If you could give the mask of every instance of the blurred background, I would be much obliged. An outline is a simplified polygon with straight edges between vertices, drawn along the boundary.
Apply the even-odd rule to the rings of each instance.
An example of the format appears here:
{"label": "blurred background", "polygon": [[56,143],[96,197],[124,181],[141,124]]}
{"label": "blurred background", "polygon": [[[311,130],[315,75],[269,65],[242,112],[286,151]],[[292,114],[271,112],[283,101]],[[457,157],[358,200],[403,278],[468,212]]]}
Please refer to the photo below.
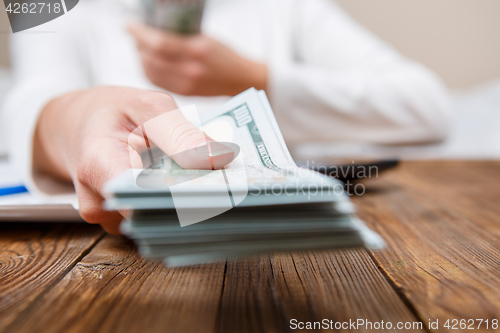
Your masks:
{"label": "blurred background", "polygon": [[[402,157],[417,158],[421,157],[466,158],[500,158],[500,78],[500,39],[497,35],[500,31],[500,1],[495,0],[336,0],[340,5],[357,20],[384,40],[391,44],[403,54],[424,64],[436,72],[453,92],[457,119],[454,132],[446,143],[428,148],[423,153],[412,147],[398,152]],[[10,28],[5,10],[0,10],[0,102],[10,84],[8,41]],[[300,154],[305,158],[310,154],[344,154],[346,149],[352,154],[366,154],[366,149],[359,149],[332,147],[312,147],[306,145]],[[0,156],[5,154],[6,144],[0,122]],[[383,154],[383,149],[376,151]],[[391,150],[386,154],[394,154]]]}

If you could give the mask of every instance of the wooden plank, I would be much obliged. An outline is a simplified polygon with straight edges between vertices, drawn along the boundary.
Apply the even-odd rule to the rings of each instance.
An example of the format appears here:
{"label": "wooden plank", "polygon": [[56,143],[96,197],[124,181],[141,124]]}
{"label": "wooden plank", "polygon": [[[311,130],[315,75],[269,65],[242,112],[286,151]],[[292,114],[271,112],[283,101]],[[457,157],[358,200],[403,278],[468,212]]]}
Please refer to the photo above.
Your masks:
{"label": "wooden plank", "polygon": [[[415,322],[415,328],[410,331],[419,332],[418,325],[422,324],[410,311],[382,275],[364,250],[353,249],[340,251],[310,252],[257,257],[228,262],[225,285],[222,301],[219,326],[221,332],[283,332],[292,331],[296,324],[290,320],[295,319],[299,322],[320,322],[325,319],[341,323],[363,319],[372,323],[390,322],[395,326],[400,322]],[[360,325],[360,327],[344,329],[343,331],[354,331],[358,332],[371,331],[369,326]],[[375,331],[392,331],[385,329],[379,329]]]}
{"label": "wooden plank", "polygon": [[104,233],[100,227],[81,224],[28,224],[0,223],[0,332],[10,325],[40,297],[66,275],[69,270],[91,249]]}
{"label": "wooden plank", "polygon": [[[271,256],[263,256],[221,264],[169,270],[159,263],[141,259],[131,245],[122,238],[107,236],[53,288],[55,281],[34,298],[30,298],[36,279],[19,280],[27,292],[24,299],[29,303],[10,320],[9,332],[44,330],[56,332],[77,331],[180,331],[221,331],[225,332],[290,331],[290,319],[305,321],[364,319],[373,322],[411,322],[418,321],[377,269],[366,252],[359,250],[287,254]],[[368,194],[357,200],[362,218],[387,240],[388,249],[371,254],[401,295],[424,321],[439,319],[441,332],[446,319],[499,319],[500,251],[499,237],[500,195],[498,185],[499,163],[428,163],[406,163],[397,171],[372,185]],[[2,262],[9,262],[17,257],[3,255],[12,248],[10,236],[2,248]]]}
{"label": "wooden plank", "polygon": [[35,327],[37,331],[66,332],[212,332],[215,328],[220,297],[223,285],[225,263],[172,269],[167,268],[161,263],[148,260],[140,257],[132,244],[124,238],[107,235],[95,248],[64,277],[57,286],[45,295],[36,306],[11,328],[11,332],[32,332]]}
{"label": "wooden plank", "polygon": [[[439,321],[439,328],[433,331],[446,331],[444,325],[447,320],[475,319],[500,320],[500,206],[498,202],[500,198],[500,162],[408,162],[383,180],[371,183],[371,193],[356,199],[361,216],[369,226],[383,236],[387,243],[387,250],[373,253],[373,257],[400,291],[414,307],[419,316],[425,323]],[[484,322],[481,328],[486,329]]]}

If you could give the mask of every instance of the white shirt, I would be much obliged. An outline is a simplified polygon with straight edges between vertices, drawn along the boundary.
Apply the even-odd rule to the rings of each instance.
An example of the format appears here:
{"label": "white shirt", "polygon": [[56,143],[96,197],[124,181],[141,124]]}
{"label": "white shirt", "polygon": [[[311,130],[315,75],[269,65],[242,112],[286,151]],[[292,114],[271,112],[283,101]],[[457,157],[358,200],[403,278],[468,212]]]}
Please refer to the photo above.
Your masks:
{"label": "white shirt", "polygon": [[[439,79],[426,68],[403,57],[351,19],[334,3],[328,0],[208,0],[202,28],[204,33],[224,43],[244,57],[267,65],[269,70],[268,94],[281,130],[289,147],[304,142],[354,142],[384,144],[418,143],[443,139],[447,132],[450,115],[448,96]],[[144,75],[134,41],[124,28],[130,17],[133,0],[83,0],[71,11],[55,20],[30,30],[12,35],[12,59],[15,83],[6,100],[4,111],[10,130],[10,156],[28,187],[34,191],[39,185],[32,177],[32,146],[33,134],[39,113],[47,102],[57,96],[73,90],[100,85],[115,85],[158,90]],[[172,94],[179,106],[195,104],[201,112],[223,103],[228,97],[187,97]]]}

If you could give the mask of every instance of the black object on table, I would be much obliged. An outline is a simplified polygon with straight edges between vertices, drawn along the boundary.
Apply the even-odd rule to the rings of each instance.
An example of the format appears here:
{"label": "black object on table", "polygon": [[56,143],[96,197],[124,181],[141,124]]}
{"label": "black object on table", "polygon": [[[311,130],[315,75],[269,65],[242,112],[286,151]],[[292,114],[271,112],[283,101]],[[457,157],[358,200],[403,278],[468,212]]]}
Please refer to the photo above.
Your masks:
{"label": "black object on table", "polygon": [[369,171],[376,169],[377,175],[387,170],[394,168],[401,162],[397,159],[388,159],[362,164],[348,164],[335,166],[313,165],[307,165],[308,168],[340,180],[345,183],[352,183],[367,178],[366,176]]}

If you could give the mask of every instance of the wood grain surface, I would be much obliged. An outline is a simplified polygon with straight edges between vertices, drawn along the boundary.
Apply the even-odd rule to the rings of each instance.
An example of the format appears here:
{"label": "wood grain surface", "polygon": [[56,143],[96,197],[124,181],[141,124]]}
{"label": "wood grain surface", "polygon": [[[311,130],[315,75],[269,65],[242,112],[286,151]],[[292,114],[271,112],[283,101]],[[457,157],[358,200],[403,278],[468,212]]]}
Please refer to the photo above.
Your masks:
{"label": "wood grain surface", "polygon": [[332,320],[345,321],[367,318],[372,321],[418,321],[407,308],[377,269],[364,250],[287,255],[265,256],[228,262],[226,267],[225,263],[172,269],[166,268],[160,263],[140,258],[131,243],[119,237],[107,236],[56,286],[49,291],[29,313],[25,313],[23,320],[10,327],[10,332],[31,332],[34,327],[43,332],[107,332],[116,330],[120,332],[139,332],[145,328],[152,332],[184,332],[263,332],[270,331],[285,332],[290,331],[290,319],[294,318],[300,321],[320,321],[325,318]]}
{"label": "wood grain surface", "polygon": [[42,332],[213,332],[216,322],[219,301],[224,279],[224,263],[213,265],[205,265],[174,269],[167,268],[160,262],[155,262],[141,258],[131,243],[122,237],[106,236],[96,247],[61,280],[59,284],[46,294],[19,325],[11,328],[11,332],[32,332],[33,327]]}
{"label": "wood grain surface", "polygon": [[[224,263],[171,269],[161,263],[141,258],[131,243],[124,238],[104,235],[98,227],[87,225],[29,224],[18,225],[0,224],[0,332],[290,332],[290,319],[306,322],[327,319],[340,322],[361,319],[376,322],[414,322],[423,324],[423,331],[440,332],[457,332],[470,330],[447,330],[444,325],[448,319],[500,319],[500,162],[407,162],[382,177],[366,182],[367,194],[354,199],[363,220],[386,240],[387,249],[371,253],[361,249],[283,254],[245,258]],[[427,327],[429,321],[440,321],[437,329]],[[361,329],[351,331],[402,331]]]}
{"label": "wood grain surface", "polygon": [[30,311],[32,306],[36,306],[40,298],[63,278],[88,252],[104,234],[101,228],[89,225],[48,224],[0,224],[0,332],[19,321],[23,321],[24,313]]}
{"label": "wood grain surface", "polygon": [[[414,162],[404,164],[401,168],[380,182],[372,182],[371,193],[357,199],[360,217],[386,240],[387,248],[383,251],[373,253],[373,258],[394,284],[403,297],[410,302],[424,323],[439,321],[440,327],[436,331],[448,331],[444,326],[447,320],[467,320],[471,319],[500,320],[500,162]],[[477,331],[478,321],[472,326]],[[484,322],[479,331],[486,328]]]}
{"label": "wood grain surface", "polygon": [[[321,322],[326,319],[336,322],[356,322],[359,318],[372,322],[419,322],[410,311],[378,270],[365,250],[351,249],[349,250],[281,254],[228,262],[225,285],[222,299],[219,326],[221,332],[290,332],[290,320],[295,319],[301,322]],[[363,332],[368,331],[363,326],[358,329],[347,329],[343,331]],[[416,332],[421,331],[416,329],[409,331]]]}

